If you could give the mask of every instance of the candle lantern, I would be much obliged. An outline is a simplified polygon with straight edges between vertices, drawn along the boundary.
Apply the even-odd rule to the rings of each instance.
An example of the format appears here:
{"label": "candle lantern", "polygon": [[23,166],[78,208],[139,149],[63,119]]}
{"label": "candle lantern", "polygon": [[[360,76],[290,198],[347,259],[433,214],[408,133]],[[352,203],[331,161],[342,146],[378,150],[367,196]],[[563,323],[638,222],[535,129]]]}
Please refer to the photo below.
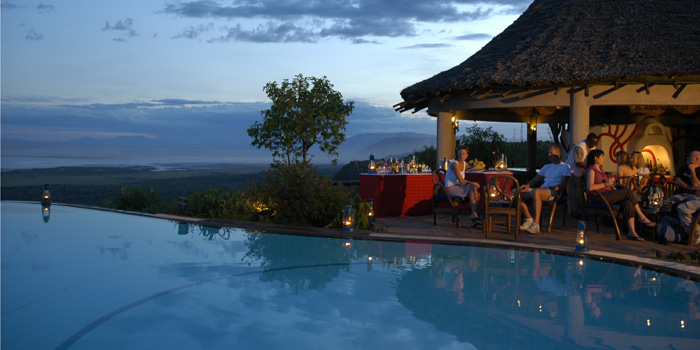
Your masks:
{"label": "candle lantern", "polygon": [[664,195],[662,189],[657,186],[651,186],[649,191],[648,198],[648,208],[650,212],[655,213],[659,212],[662,205],[664,199]]}
{"label": "candle lantern", "polygon": [[489,197],[493,200],[498,196],[498,193],[499,191],[497,186],[500,185],[496,182],[495,182],[490,186],[488,188]]}
{"label": "candle lantern", "polygon": [[375,222],[375,219],[373,205],[373,199],[368,199],[368,208],[367,206],[369,222]]}
{"label": "candle lantern", "polygon": [[497,170],[500,171],[505,171],[507,168],[507,162],[506,158],[504,154],[501,154],[498,162],[496,165]]}
{"label": "candle lantern", "polygon": [[343,213],[342,220],[342,224],[343,232],[354,232],[355,230],[354,219],[354,210],[352,206],[353,205],[346,205]]}
{"label": "candle lantern", "polygon": [[50,194],[49,186],[47,183],[43,192],[41,204],[43,205],[41,206],[47,207],[51,205],[50,199],[51,195]]}
{"label": "candle lantern", "polygon": [[579,221],[578,226],[576,238],[576,244],[575,251],[582,252],[586,252],[590,250],[587,246],[586,227],[585,221]]}
{"label": "candle lantern", "polygon": [[370,153],[368,168],[368,173],[371,174],[375,174],[377,173],[376,169],[376,165],[374,156],[371,154]]}

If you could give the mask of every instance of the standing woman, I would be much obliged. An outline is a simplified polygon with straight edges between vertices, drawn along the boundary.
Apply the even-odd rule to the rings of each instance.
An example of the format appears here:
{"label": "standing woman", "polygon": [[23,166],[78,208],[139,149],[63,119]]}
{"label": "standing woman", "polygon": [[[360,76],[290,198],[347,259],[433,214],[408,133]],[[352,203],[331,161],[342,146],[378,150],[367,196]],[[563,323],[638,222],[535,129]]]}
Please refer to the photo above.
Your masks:
{"label": "standing woman", "polygon": [[614,189],[615,180],[608,177],[602,169],[604,161],[604,152],[601,150],[592,150],[589,154],[587,159],[586,180],[587,188],[594,200],[604,204],[604,200],[599,197],[602,196],[610,203],[620,205],[619,211],[622,215],[628,226],[628,238],[633,240],[644,241],[644,238],[638,236],[635,229],[635,213],[642,224],[653,228],[657,225],[646,217],[638,204],[636,195],[628,188]]}
{"label": "standing woman", "polygon": [[473,222],[475,226],[481,224],[481,222],[477,213],[477,204],[479,200],[478,190],[480,186],[479,183],[468,181],[464,178],[464,174],[467,168],[467,162],[466,160],[469,154],[469,146],[461,146],[457,152],[457,160],[453,161],[449,166],[445,176],[445,184],[448,195],[452,197],[458,197],[463,200],[463,199],[468,197],[471,208],[471,214],[470,218]]}

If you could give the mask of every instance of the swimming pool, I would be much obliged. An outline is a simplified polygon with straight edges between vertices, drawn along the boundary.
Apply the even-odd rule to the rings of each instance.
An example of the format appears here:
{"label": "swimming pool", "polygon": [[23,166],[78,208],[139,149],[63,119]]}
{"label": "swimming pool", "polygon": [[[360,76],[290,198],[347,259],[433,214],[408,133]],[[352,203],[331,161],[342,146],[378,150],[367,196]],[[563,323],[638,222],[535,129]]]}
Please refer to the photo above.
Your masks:
{"label": "swimming pool", "polygon": [[40,204],[2,202],[2,300],[1,311],[2,349],[273,349],[374,349],[381,348],[424,349],[695,349],[700,339],[700,283],[639,268],[546,253],[507,249],[356,240],[283,235],[183,224],[162,219],[54,205],[48,223],[43,223]]}

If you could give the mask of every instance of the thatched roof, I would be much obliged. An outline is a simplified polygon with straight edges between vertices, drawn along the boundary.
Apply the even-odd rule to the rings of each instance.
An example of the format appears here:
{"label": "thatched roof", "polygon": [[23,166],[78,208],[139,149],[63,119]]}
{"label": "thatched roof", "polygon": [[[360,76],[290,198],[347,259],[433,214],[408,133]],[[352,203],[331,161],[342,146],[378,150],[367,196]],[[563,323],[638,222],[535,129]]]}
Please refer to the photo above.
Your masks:
{"label": "thatched roof", "polygon": [[661,83],[700,82],[700,0],[535,0],[527,10],[511,25],[475,54],[457,66],[404,89],[401,94],[404,101],[395,106],[400,111],[424,109],[435,98],[444,100],[457,93],[484,88],[539,88],[559,86],[579,86],[589,84],[625,82],[650,82]]}

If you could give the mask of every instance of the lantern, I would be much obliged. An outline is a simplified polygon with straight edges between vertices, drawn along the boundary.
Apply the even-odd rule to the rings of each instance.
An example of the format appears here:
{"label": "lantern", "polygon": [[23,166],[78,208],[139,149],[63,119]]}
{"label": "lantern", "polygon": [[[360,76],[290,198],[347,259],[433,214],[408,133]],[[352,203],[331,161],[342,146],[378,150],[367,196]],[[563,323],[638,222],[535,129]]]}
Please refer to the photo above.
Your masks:
{"label": "lantern", "polygon": [[41,204],[42,202],[42,206],[47,207],[51,205],[50,199],[51,195],[50,194],[49,186],[47,183],[43,192],[42,199]]}
{"label": "lantern", "polygon": [[498,183],[494,182],[491,187],[490,185],[488,188],[489,197],[492,199],[496,199],[496,198],[498,195],[498,187],[497,189]]}
{"label": "lantern", "polygon": [[590,250],[587,246],[586,227],[585,221],[579,221],[578,226],[576,238],[576,244],[575,251],[582,252],[586,252]]}
{"label": "lantern", "polygon": [[375,219],[373,205],[373,199],[368,199],[368,204],[367,208],[368,212],[367,213],[369,220],[369,222],[375,222]]}
{"label": "lantern", "polygon": [[374,156],[371,154],[369,158],[368,171],[369,174],[375,174],[377,173],[376,169],[376,165]]}
{"label": "lantern", "polygon": [[648,208],[650,212],[654,213],[658,213],[662,205],[664,199],[664,195],[662,189],[657,186],[652,186],[649,191],[648,198]]}
{"label": "lantern", "polygon": [[501,154],[500,157],[499,161],[497,162],[496,167],[498,171],[505,171],[507,168],[507,162],[506,158],[504,154]]}
{"label": "lantern", "polygon": [[346,205],[343,214],[342,220],[342,224],[343,232],[354,232],[355,229],[354,224],[354,210],[352,206],[353,205]]}

